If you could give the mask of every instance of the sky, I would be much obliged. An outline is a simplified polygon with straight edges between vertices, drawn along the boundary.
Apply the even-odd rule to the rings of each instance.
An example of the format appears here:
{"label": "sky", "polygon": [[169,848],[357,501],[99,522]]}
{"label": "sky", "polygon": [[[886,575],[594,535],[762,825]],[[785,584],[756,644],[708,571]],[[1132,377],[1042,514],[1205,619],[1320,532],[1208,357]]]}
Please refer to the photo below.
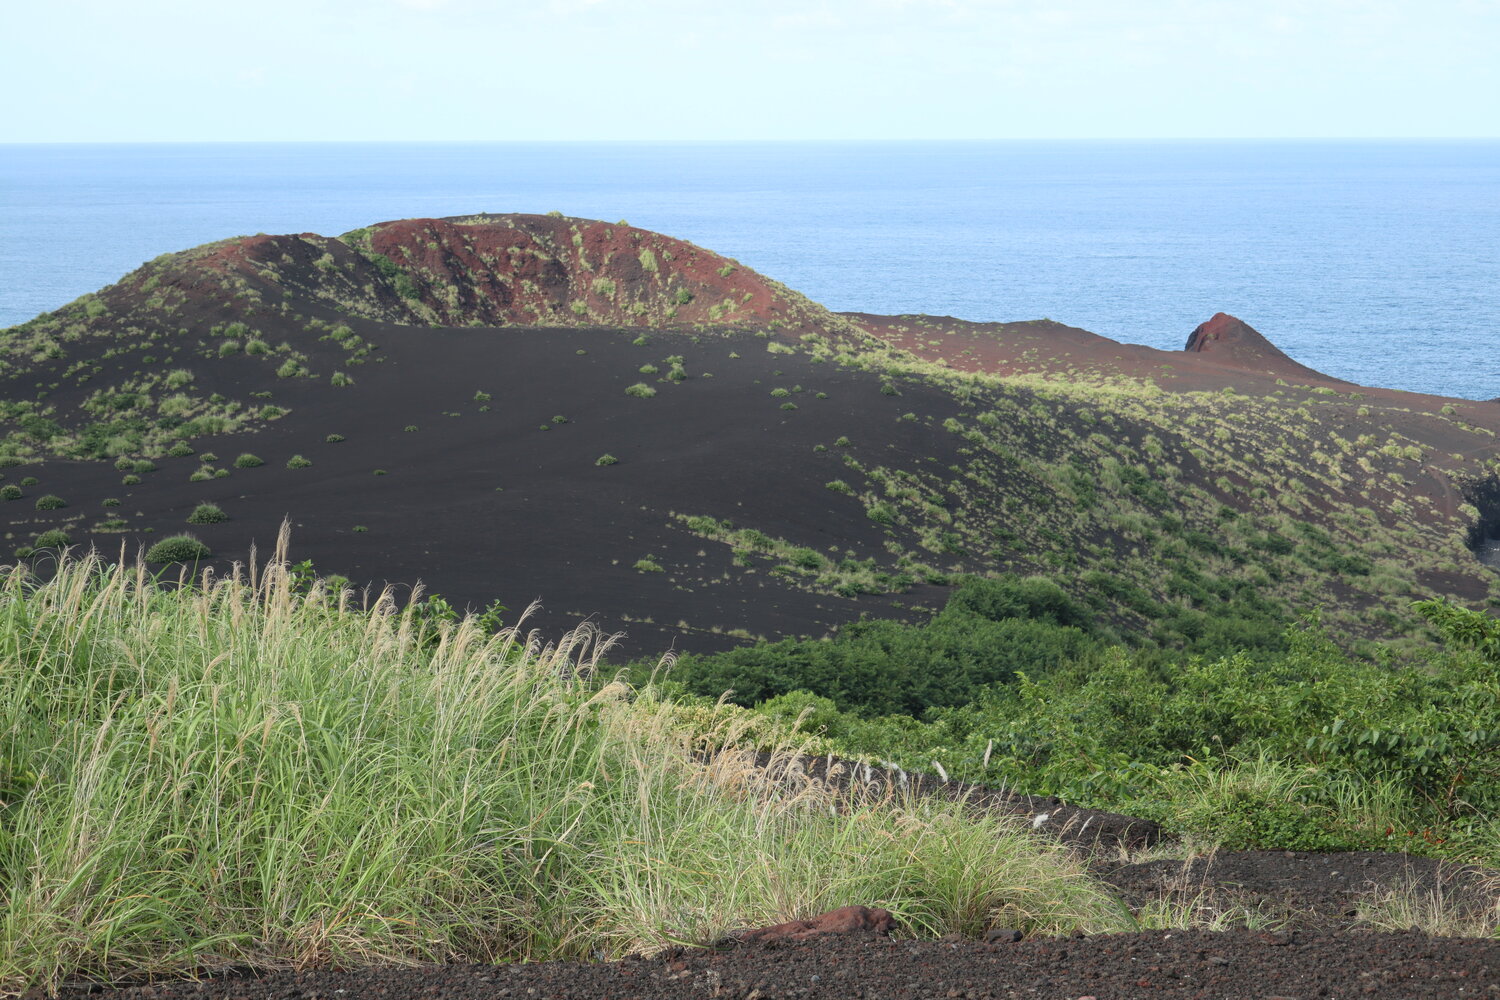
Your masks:
{"label": "sky", "polygon": [[424,140],[729,140],[1500,136],[1500,0],[612,0],[190,0],[20,0],[8,6],[0,42],[0,142]]}

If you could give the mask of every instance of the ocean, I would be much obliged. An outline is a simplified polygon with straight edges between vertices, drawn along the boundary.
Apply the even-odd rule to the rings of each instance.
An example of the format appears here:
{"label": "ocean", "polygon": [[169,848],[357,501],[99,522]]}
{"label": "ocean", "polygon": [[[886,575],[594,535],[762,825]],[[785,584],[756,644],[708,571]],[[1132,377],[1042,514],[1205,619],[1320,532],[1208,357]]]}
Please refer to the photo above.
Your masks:
{"label": "ocean", "polygon": [[0,145],[0,327],[18,323],[104,285],[159,254],[238,234],[312,231],[329,235],[394,218],[551,210],[654,229],[724,253],[836,310],[947,315],[978,321],[1049,318],[1120,340],[1177,350],[1195,326],[1221,310],[1247,321],[1298,361],[1354,382],[1479,399],[1500,397],[1500,141],[1242,141],[870,143],[534,143]]}

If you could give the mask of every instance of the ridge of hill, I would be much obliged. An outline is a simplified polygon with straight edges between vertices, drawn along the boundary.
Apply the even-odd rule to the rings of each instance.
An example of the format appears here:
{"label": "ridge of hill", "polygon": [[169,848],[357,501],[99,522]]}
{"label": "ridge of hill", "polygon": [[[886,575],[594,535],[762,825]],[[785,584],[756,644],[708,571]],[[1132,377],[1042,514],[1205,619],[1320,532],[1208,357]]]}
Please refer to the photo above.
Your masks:
{"label": "ridge of hill", "polygon": [[[1216,315],[1175,352],[1128,345],[1054,322],[974,323],[942,317],[837,314],[709,250],[624,225],[521,214],[390,222],[342,235],[250,236],[161,257],[97,293],[0,334],[0,448],[9,544],[23,559],[59,543],[141,546],[186,528],[208,543],[223,568],[266,546],[289,516],[300,554],[359,583],[424,582],[459,603],[525,605],[538,596],[567,620],[593,615],[631,634],[625,649],[716,648],[758,637],[817,635],[869,613],[923,620],[963,574],[1045,574],[1090,603],[1111,626],[1173,643],[1203,632],[1220,613],[1259,618],[1317,606],[1351,636],[1421,631],[1405,608],[1414,597],[1443,594],[1474,603],[1500,599],[1500,576],[1475,558],[1500,526],[1500,405],[1344,384],[1296,364],[1240,320]],[[219,506],[227,521],[188,526],[183,522],[200,503]]]}

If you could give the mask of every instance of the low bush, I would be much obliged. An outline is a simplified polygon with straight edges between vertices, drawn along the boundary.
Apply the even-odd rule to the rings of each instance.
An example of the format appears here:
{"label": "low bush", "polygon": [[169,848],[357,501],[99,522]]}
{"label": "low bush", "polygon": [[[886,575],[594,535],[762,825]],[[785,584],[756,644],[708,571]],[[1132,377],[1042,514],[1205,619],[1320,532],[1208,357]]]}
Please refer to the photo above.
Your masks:
{"label": "low bush", "polygon": [[21,488],[14,484],[7,484],[0,488],[0,500],[14,500],[23,497],[23,492]]}
{"label": "low bush", "polygon": [[40,510],[53,510],[65,508],[68,504],[61,497],[51,494],[47,494],[38,498],[35,502],[35,509]]}
{"label": "low bush", "polygon": [[259,467],[265,464],[263,460],[254,454],[246,452],[241,454],[235,459],[233,464],[236,468],[245,469]]}
{"label": "low bush", "polygon": [[227,514],[217,505],[210,503],[203,503],[196,506],[187,519],[187,523],[196,524],[207,524],[220,523],[228,520]]}
{"label": "low bush", "polygon": [[656,389],[644,383],[637,383],[628,387],[624,390],[627,395],[639,398],[649,398],[654,397],[657,393]]}
{"label": "low bush", "polygon": [[286,464],[287,469],[297,469],[309,467],[313,464],[310,460],[299,454],[296,454],[291,457]]}
{"label": "low bush", "polygon": [[192,562],[212,556],[210,548],[192,535],[182,534],[161,540],[151,547],[146,554],[146,561],[154,563]]}
{"label": "low bush", "polygon": [[595,460],[595,466],[610,466],[618,463],[619,460],[611,454],[606,453]]}
{"label": "low bush", "polygon": [[52,548],[58,548],[70,544],[70,536],[64,531],[60,529],[52,529],[43,532],[36,536],[33,545],[35,549]]}

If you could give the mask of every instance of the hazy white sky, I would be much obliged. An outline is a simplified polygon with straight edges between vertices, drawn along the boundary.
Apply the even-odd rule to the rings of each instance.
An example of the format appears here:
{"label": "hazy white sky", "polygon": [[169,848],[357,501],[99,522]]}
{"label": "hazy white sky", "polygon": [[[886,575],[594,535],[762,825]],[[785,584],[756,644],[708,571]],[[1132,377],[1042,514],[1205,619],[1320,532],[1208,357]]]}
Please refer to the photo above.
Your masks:
{"label": "hazy white sky", "polygon": [[837,139],[864,138],[1500,136],[1500,0],[531,0],[192,0],[20,0],[8,6],[0,41],[0,141],[279,140]]}

